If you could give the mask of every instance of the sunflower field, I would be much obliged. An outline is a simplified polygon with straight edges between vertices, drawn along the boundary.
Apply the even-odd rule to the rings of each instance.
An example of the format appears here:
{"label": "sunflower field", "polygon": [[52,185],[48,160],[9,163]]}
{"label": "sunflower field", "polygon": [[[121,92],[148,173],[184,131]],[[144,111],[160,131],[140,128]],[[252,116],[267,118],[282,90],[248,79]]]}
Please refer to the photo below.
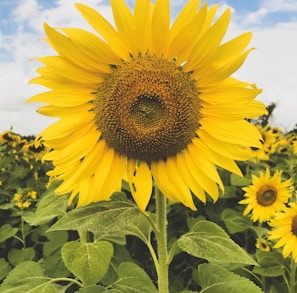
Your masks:
{"label": "sunflower field", "polygon": [[74,292],[87,293],[292,293],[296,293],[297,233],[297,203],[296,199],[297,171],[297,128],[287,131],[270,126],[269,119],[276,105],[266,106],[255,98],[263,91],[253,83],[237,79],[233,75],[242,65],[253,49],[248,47],[252,37],[252,32],[245,32],[225,42],[225,36],[231,21],[231,8],[219,9],[219,5],[210,6],[199,0],[189,0],[173,21],[170,17],[170,0],[135,0],[134,10],[123,0],[110,0],[113,22],[108,20],[98,11],[84,4],[75,3],[77,10],[93,32],[78,28],[57,28],[44,23],[45,42],[54,50],[54,55],[32,58],[41,63],[30,83],[45,87],[46,91],[30,97],[27,101],[41,103],[38,113],[58,119],[36,136],[23,136],[10,130],[0,133],[0,293],[34,293]]}
{"label": "sunflower field", "polygon": [[[110,201],[103,201],[76,208],[75,203],[69,204],[67,196],[56,196],[55,189],[60,182],[51,183],[47,173],[53,168],[50,162],[42,160],[43,154],[49,151],[32,136],[24,137],[9,130],[0,135],[0,249],[0,292],[129,292],[157,292],[157,273],[154,266],[156,239],[152,226],[156,202],[152,199],[144,214],[133,201],[127,182],[123,181],[122,188],[114,193]],[[230,292],[286,292],[293,293],[296,289],[297,235],[296,177],[297,147],[297,129],[284,133],[281,129],[270,127],[266,116],[256,121],[263,138],[263,147],[250,149],[251,159],[239,165],[244,177],[238,176],[224,170],[219,171],[225,187],[224,195],[221,194],[217,202],[208,199],[206,204],[196,201],[197,211],[193,211],[179,203],[170,202],[167,210],[169,262],[169,292]]]}

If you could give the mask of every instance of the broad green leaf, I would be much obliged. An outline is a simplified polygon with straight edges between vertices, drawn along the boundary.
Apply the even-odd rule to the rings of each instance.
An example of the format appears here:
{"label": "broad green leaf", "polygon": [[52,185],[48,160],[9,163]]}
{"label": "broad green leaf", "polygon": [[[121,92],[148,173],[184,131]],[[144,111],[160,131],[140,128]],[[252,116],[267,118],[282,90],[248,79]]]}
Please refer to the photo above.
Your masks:
{"label": "broad green leaf", "polygon": [[3,258],[1,258],[0,261],[0,280],[4,279],[11,270],[11,265]]}
{"label": "broad green leaf", "polygon": [[50,283],[52,279],[45,277],[39,264],[35,262],[29,261],[27,262],[22,262],[12,270],[4,281],[0,288],[0,293],[15,293],[20,292],[41,293],[55,293],[57,292],[54,286]]}
{"label": "broad green leaf", "polygon": [[19,230],[19,228],[14,228],[9,224],[4,224],[4,225],[0,227],[0,243],[3,242],[8,239],[14,236]]}
{"label": "broad green leaf", "polygon": [[106,273],[108,269],[113,253],[113,246],[108,242],[104,241],[100,241],[92,243],[82,243],[73,241],[71,242],[67,242],[62,248],[62,258],[67,268],[86,285],[94,285],[99,282]]}
{"label": "broad green leaf", "polygon": [[149,277],[144,270],[134,263],[130,262],[125,262],[121,263],[118,269],[118,274],[119,278],[113,285],[114,288],[126,293],[158,293],[153,283]]}
{"label": "broad green leaf", "polygon": [[242,177],[238,175],[232,173],[230,179],[232,187],[233,186],[237,186],[242,187],[249,186],[251,184],[251,180],[245,177]]}
{"label": "broad green leaf", "polygon": [[238,211],[228,208],[227,208],[221,213],[221,218],[224,222],[230,234],[234,234],[240,232],[242,232],[249,229],[253,230],[257,232],[258,227],[253,226],[253,224],[250,218],[244,216]]}
{"label": "broad green leaf", "polygon": [[100,286],[96,285],[98,286],[92,285],[94,286],[89,286],[82,288],[81,288],[77,291],[80,293],[125,293],[125,292],[115,289],[105,289],[104,287]]}
{"label": "broad green leaf", "polygon": [[79,289],[78,292],[81,293],[102,293],[106,292],[104,287],[103,287],[99,285],[90,285],[92,286],[87,286]]}
{"label": "broad green leaf", "polygon": [[277,277],[285,274],[285,269],[286,265],[284,264],[284,260],[282,256],[278,253],[271,251],[273,252],[266,252],[258,250],[256,253],[256,258],[259,265],[253,268],[253,272],[262,276],[267,277]]}
{"label": "broad green leaf", "polygon": [[109,231],[117,231],[121,230],[135,220],[139,213],[138,208],[125,201],[117,202],[111,202],[101,202],[87,205],[76,209],[68,213],[49,229],[49,231],[62,230],[71,230],[90,231],[94,233],[97,233]]}
{"label": "broad green leaf", "polygon": [[118,279],[118,274],[117,269],[120,265],[121,263],[126,262],[133,262],[133,260],[129,251],[126,246],[119,245],[115,245],[114,248],[114,254],[111,260],[111,262],[107,272],[100,282],[100,284],[102,284],[106,286],[108,286],[113,283]]}
{"label": "broad green leaf", "polygon": [[[125,230],[127,235],[133,235],[139,238],[145,242],[150,238],[150,235],[152,231],[152,228],[146,216],[140,213],[136,220],[137,221],[135,221],[123,229]],[[150,218],[153,215],[149,215]]]}
{"label": "broad green leaf", "polygon": [[30,247],[21,249],[14,248],[10,249],[8,253],[8,259],[10,263],[14,266],[15,266],[20,263],[25,261],[29,261],[33,260],[35,256],[35,252],[34,248]]}
{"label": "broad green leaf", "polygon": [[60,249],[67,241],[68,237],[68,235],[67,231],[53,231],[55,232],[51,232],[47,233],[48,241],[44,243],[43,248],[43,256],[46,257],[52,255],[55,251]]}
{"label": "broad green leaf", "polygon": [[68,231],[56,231],[47,233],[48,241],[44,243],[43,248],[43,257],[41,261],[42,266],[47,275],[53,278],[63,277],[67,277],[69,275],[69,271],[67,270],[61,257],[61,247],[67,242],[68,236]]}
{"label": "broad green leaf", "polygon": [[179,238],[177,243],[180,249],[196,257],[202,258],[214,263],[229,263],[256,264],[256,263],[243,249],[233,242],[223,229],[214,223],[206,220],[203,220],[196,223],[189,232],[185,234],[180,238]]}
{"label": "broad green leaf", "polygon": [[67,204],[68,200],[66,196],[57,196],[55,193],[55,189],[58,184],[56,183],[51,185],[49,189],[44,193],[41,199],[38,204],[37,209],[34,213],[28,213],[23,217],[26,222],[33,226],[41,225],[47,223],[57,217],[60,217],[66,214]]}
{"label": "broad green leaf", "polygon": [[201,292],[206,293],[224,293],[228,292],[237,293],[263,293],[263,291],[251,281],[245,278],[235,274],[219,266],[212,264],[202,264],[198,266],[198,280],[201,287]]}

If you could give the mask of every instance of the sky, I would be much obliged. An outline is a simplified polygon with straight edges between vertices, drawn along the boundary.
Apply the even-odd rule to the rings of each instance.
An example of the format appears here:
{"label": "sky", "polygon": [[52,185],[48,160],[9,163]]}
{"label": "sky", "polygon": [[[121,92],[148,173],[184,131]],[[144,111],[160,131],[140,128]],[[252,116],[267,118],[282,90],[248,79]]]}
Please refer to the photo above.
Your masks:
{"label": "sky", "polygon": [[[29,80],[37,75],[36,70],[41,64],[33,58],[55,54],[43,39],[45,35],[42,27],[45,22],[54,27],[77,27],[92,31],[87,23],[74,7],[74,3],[79,1],[96,9],[103,15],[112,22],[112,14],[108,0],[0,0],[0,132],[12,129],[13,131],[22,135],[36,135],[56,120],[38,114],[36,110],[42,104],[34,103],[26,104],[26,100],[34,95],[48,90],[40,86],[29,84]],[[277,105],[271,120],[271,126],[280,127],[285,131],[293,129],[297,122],[297,0],[230,0],[218,1],[208,0],[209,6],[220,3],[219,14],[230,6],[232,13],[232,18],[225,41],[229,40],[244,32],[250,31],[254,34],[250,47],[256,48],[250,54],[244,64],[233,76],[243,81],[254,83],[264,91],[256,98],[268,105],[273,102]],[[187,0],[171,0],[171,19],[173,20]],[[133,10],[134,0],[127,0],[127,2]]]}

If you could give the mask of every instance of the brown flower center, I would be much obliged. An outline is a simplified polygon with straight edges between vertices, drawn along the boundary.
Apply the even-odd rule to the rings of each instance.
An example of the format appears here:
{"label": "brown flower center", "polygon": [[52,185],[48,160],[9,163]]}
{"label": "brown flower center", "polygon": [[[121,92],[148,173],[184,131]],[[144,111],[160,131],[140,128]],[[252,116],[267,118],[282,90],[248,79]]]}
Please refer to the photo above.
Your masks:
{"label": "brown flower center", "polygon": [[297,238],[297,215],[293,217],[292,220],[291,230],[293,235],[295,235]]}
{"label": "brown flower center", "polygon": [[184,72],[172,62],[155,56],[146,55],[133,60],[113,69],[111,73],[106,75],[104,80],[99,86],[95,103],[95,123],[109,147],[113,148],[118,152],[131,158],[148,161],[157,160],[173,155],[182,150],[191,142],[199,125],[199,117],[200,101],[198,97],[199,92],[189,73]]}
{"label": "brown flower center", "polygon": [[258,190],[256,195],[258,204],[263,206],[267,206],[271,205],[276,201],[277,197],[277,191],[274,186],[268,185],[264,185]]}

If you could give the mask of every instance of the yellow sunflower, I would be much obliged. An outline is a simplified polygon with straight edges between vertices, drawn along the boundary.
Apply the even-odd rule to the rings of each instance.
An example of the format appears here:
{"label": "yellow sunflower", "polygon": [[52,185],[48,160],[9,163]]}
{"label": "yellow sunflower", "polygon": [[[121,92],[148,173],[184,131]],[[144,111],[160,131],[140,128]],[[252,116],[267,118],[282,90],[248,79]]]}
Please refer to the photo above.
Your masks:
{"label": "yellow sunflower", "polygon": [[282,253],[284,258],[288,257],[289,254],[292,253],[292,256],[295,262],[297,262],[297,203],[290,203],[288,208],[287,206],[282,212],[277,213],[273,219],[269,221],[269,225],[273,227],[274,229],[268,232],[270,236],[269,237],[270,240],[277,240],[276,245],[275,243],[274,248],[278,248],[283,246],[283,250]]}
{"label": "yellow sunflower", "polygon": [[269,160],[269,158],[270,154],[274,153],[275,149],[275,144],[276,140],[279,136],[277,132],[274,131],[274,129],[270,128],[268,124],[264,127],[260,126],[262,125],[257,125],[258,128],[262,136],[262,144],[260,148],[254,147],[252,147],[248,148],[251,158],[256,158],[260,160]]}
{"label": "yellow sunflower", "polygon": [[37,59],[45,65],[37,70],[40,76],[30,82],[47,87],[51,90],[33,97],[28,101],[49,104],[39,109],[41,114],[60,118],[38,136],[52,151],[45,156],[45,160],[51,160],[56,168],[49,173],[52,178],[63,181],[56,191],[60,194],[71,192],[70,201],[79,194],[78,205],[109,199],[112,193],[121,186],[121,180],[126,177],[133,196],[140,209],[145,210],[151,198],[153,183],[169,198],[195,210],[192,193],[205,203],[207,192],[215,201],[218,197],[218,184],[223,190],[223,185],[216,169],[216,165],[240,175],[240,171],[234,160],[248,160],[244,147],[260,147],[261,136],[255,126],[251,125],[246,119],[265,114],[265,105],[253,99],[262,91],[254,85],[230,77],[242,64],[251,50],[245,50],[251,38],[251,33],[247,32],[221,45],[230,21],[230,9],[228,9],[214,22],[218,6],[209,8],[206,3],[200,6],[200,0],[189,0],[171,26],[169,0],[156,0],[154,4],[148,0],[136,0],[133,13],[122,0],[110,0],[116,28],[112,26],[100,13],[85,5],[76,4],[77,9],[99,35],[77,28],[63,28],[59,31],[45,24],[46,40],[57,52],[57,56],[50,56]]}
{"label": "yellow sunflower", "polygon": [[291,195],[292,183],[291,179],[282,182],[282,177],[281,179],[282,171],[276,171],[272,177],[270,174],[270,170],[267,168],[265,173],[261,172],[260,173],[259,177],[252,175],[252,185],[247,187],[242,188],[245,192],[244,196],[245,198],[238,203],[246,205],[248,206],[245,209],[243,214],[247,215],[251,212],[251,218],[254,222],[258,221],[262,223],[268,221],[272,217],[275,212],[280,211],[284,207]]}

